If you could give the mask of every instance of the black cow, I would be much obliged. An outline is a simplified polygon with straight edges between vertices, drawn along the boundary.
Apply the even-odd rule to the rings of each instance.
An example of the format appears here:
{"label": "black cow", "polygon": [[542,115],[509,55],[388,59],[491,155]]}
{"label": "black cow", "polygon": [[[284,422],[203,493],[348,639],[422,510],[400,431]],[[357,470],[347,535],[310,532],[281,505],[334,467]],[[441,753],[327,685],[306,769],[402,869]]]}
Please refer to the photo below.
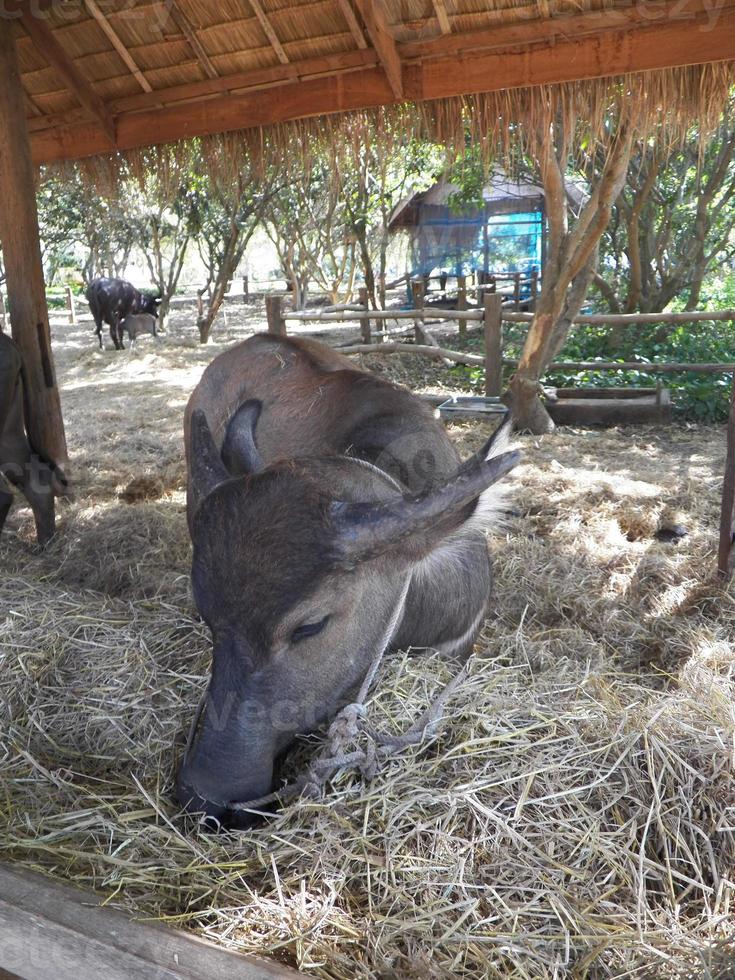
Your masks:
{"label": "black cow", "polygon": [[26,428],[29,408],[23,386],[23,363],[20,351],[10,338],[0,331],[0,532],[13,500],[12,487],[18,487],[26,497],[33,511],[39,544],[45,545],[54,534],[55,526],[54,496],[69,495],[66,481],[61,470],[45,460],[33,449],[26,434]]}
{"label": "black cow", "polygon": [[96,332],[101,350],[103,346],[101,333],[103,321],[109,324],[111,337],[116,349],[124,349],[122,322],[128,314],[148,313],[157,318],[159,298],[139,291],[126,280],[102,277],[94,279],[86,291],[86,297],[96,325]]}

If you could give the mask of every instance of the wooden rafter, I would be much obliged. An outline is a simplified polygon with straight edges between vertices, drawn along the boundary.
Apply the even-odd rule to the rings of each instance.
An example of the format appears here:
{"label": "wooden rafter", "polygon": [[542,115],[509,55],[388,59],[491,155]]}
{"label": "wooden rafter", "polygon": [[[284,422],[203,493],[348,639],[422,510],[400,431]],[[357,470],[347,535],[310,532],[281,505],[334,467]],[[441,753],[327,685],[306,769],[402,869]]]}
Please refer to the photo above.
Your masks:
{"label": "wooden rafter", "polygon": [[364,36],[351,5],[350,0],[337,0],[338,4],[356,44],[359,49],[366,49],[367,45]]}
{"label": "wooden rafter", "polygon": [[55,70],[82,105],[96,118],[105,134],[114,144],[115,138],[115,126],[112,118],[102,100],[63,49],[45,20],[35,14],[30,3],[25,2],[20,6],[21,22],[39,53]]}
{"label": "wooden rafter", "polygon": [[446,35],[451,33],[451,26],[444,0],[433,0],[433,5],[437,20],[439,24],[442,34]]}
{"label": "wooden rafter", "polygon": [[[432,59],[405,64],[403,98],[416,101],[512,88],[580,80],[735,59],[735,0],[718,10],[717,30],[712,31],[709,0],[689,0],[685,16],[678,13],[680,0],[670,0],[647,11],[648,23],[640,25],[635,7],[612,29],[602,11],[596,15],[607,28],[594,34],[576,36],[570,25],[574,19],[565,19],[567,33],[536,44],[535,21],[525,24],[525,46],[515,37],[502,49],[477,50],[458,57],[454,45],[461,37],[453,34],[431,43]],[[118,145],[121,150],[149,144],[332,113],[364,109],[398,101],[381,67],[357,66],[361,57],[374,56],[373,52],[346,52],[330,68],[319,58],[311,62],[312,77],[292,82],[283,79],[287,70],[300,79],[300,64],[273,67],[258,92],[232,93],[237,78],[243,90],[256,82],[253,74],[175,87],[176,104],[167,104],[168,90],[134,96],[114,103],[118,116]],[[103,134],[88,125],[71,124],[33,133],[32,141],[36,163],[94,155],[109,149]],[[153,100],[164,104],[155,110]],[[438,43],[446,45],[442,56]]]}
{"label": "wooden rafter", "polygon": [[152,92],[152,87],[121,40],[119,36],[110,23],[108,19],[100,9],[95,0],[84,0],[84,5],[91,15],[97,22],[115,49],[126,66],[136,79],[144,92]]}
{"label": "wooden rafter", "polygon": [[356,0],[372,44],[384,68],[391,89],[396,100],[401,100],[403,96],[403,83],[401,62],[395,41],[389,27],[385,10],[382,0]]}
{"label": "wooden rafter", "polygon": [[172,20],[184,36],[195,55],[201,66],[209,78],[213,79],[219,77],[217,70],[203,46],[192,23],[179,7],[176,0],[166,0],[166,7]]}
{"label": "wooden rafter", "polygon": [[283,64],[289,64],[289,59],[285,51],[272,26],[272,25],[259,0],[249,0],[251,7],[279,60]]}

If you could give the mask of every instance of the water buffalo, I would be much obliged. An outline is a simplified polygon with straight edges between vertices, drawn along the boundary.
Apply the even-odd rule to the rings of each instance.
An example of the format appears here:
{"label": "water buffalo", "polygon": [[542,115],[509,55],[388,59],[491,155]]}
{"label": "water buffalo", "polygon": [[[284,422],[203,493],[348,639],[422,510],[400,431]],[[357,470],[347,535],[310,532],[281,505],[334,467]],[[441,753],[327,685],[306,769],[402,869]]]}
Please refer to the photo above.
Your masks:
{"label": "water buffalo", "polygon": [[39,545],[45,545],[55,533],[55,511],[54,496],[67,492],[62,472],[42,458],[30,445],[26,432],[27,401],[24,396],[23,363],[20,351],[10,338],[0,331],[0,528],[1,532],[13,500],[12,486],[17,487],[23,492],[33,511]]}
{"label": "water buffalo", "polygon": [[142,313],[140,314],[128,314],[122,322],[122,332],[127,332],[131,342],[131,348],[135,348],[137,338],[143,334],[149,334],[158,339],[156,317],[148,313]]}
{"label": "water buffalo", "polygon": [[188,521],[193,544],[192,580],[194,599],[213,637],[213,667],[199,734],[177,775],[177,796],[184,809],[205,814],[225,826],[240,826],[244,818],[227,804],[258,798],[271,790],[275,757],[300,733],[310,732],[336,712],[363,678],[377,651],[389,646],[434,648],[450,656],[468,654],[485,617],[493,578],[484,531],[499,508],[499,489],[492,486],[517,463],[520,454],[505,450],[507,428],[464,464],[430,407],[407,391],[356,368],[347,358],[314,341],[257,335],[218,356],[208,367],[190,399],[185,416]]}
{"label": "water buffalo", "polygon": [[110,335],[116,349],[124,349],[122,322],[128,314],[147,313],[157,318],[160,298],[142,293],[126,280],[102,277],[92,281],[85,294],[96,325],[96,332],[101,350],[103,346],[101,331],[103,321],[110,325]]}

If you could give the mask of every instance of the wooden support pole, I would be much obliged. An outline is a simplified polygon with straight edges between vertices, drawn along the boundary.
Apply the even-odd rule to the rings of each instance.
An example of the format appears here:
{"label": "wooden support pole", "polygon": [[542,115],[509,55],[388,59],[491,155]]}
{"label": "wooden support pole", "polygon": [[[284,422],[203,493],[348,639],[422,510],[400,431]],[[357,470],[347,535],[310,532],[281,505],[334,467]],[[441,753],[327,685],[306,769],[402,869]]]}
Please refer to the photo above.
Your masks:
{"label": "wooden support pole", "polygon": [[286,322],[283,316],[283,297],[279,295],[267,295],[265,301],[268,326],[268,332],[278,336],[287,336]]}
{"label": "wooden support pole", "polygon": [[71,286],[66,286],[67,302],[67,307],[69,314],[69,321],[70,325],[77,325],[77,320],[75,302],[73,291]]}
{"label": "wooden support pole", "polygon": [[[457,287],[458,291],[457,302],[457,311],[465,311],[467,308],[467,291],[466,276],[462,274],[457,276]],[[459,337],[465,340],[467,332],[466,321],[463,319],[459,319],[458,328]]]}
{"label": "wooden support pole", "polygon": [[414,324],[414,328],[415,340],[417,344],[427,344],[427,339],[424,330],[424,321],[425,315],[424,311],[425,305],[424,297],[425,293],[425,282],[423,278],[418,278],[411,281],[411,292],[414,309],[421,313],[421,318],[416,320]]}
{"label": "wooden support pole", "polygon": [[485,377],[485,394],[489,397],[499,397],[502,393],[502,307],[503,299],[501,294],[494,292],[486,292],[484,296]]}
{"label": "wooden support pole", "polygon": [[517,271],[514,276],[514,306],[515,310],[520,310],[521,284],[521,274]]}
{"label": "wooden support pole", "polygon": [[[364,344],[371,344],[371,324],[369,319],[363,319],[360,321],[361,329],[361,339]],[[359,292],[359,304],[365,308],[366,312],[369,308],[368,291],[366,287],[360,287]]]}
{"label": "wooden support pole", "polygon": [[27,426],[31,443],[37,452],[64,470],[67,465],[67,450],[60,401],[53,364],[42,261],[40,249],[33,166],[26,122],[25,103],[18,65],[13,21],[0,19],[0,185],[3,195],[0,211],[0,240],[5,264],[9,311],[13,338],[20,348],[24,361],[27,380],[27,397],[30,411]]}
{"label": "wooden support pole", "polygon": [[732,573],[735,554],[735,380],[732,391],[727,432],[727,448],[722,500],[718,554],[718,573],[721,578],[728,579]]}
{"label": "wooden support pole", "polygon": [[250,296],[249,291],[249,275],[245,274],[243,277],[243,301],[245,304],[249,303]]}

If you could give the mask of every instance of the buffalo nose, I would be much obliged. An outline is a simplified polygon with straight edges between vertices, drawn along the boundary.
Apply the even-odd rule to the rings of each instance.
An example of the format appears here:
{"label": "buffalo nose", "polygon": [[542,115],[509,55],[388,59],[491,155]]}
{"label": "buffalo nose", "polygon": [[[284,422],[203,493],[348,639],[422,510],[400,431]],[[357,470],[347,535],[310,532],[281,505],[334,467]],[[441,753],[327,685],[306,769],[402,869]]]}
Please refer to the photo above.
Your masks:
{"label": "buffalo nose", "polygon": [[200,796],[192,785],[185,781],[178,780],[176,790],[176,795],[179,803],[185,812],[192,815],[201,815],[203,823],[213,831],[229,825],[228,816],[231,812],[226,806],[209,801]]}
{"label": "buffalo nose", "polygon": [[248,829],[263,823],[263,817],[257,814],[239,810],[234,810],[225,805],[214,803],[203,798],[192,785],[183,780],[177,780],[176,795],[179,803],[187,814],[200,816],[202,824],[206,829],[215,832],[223,830]]}

